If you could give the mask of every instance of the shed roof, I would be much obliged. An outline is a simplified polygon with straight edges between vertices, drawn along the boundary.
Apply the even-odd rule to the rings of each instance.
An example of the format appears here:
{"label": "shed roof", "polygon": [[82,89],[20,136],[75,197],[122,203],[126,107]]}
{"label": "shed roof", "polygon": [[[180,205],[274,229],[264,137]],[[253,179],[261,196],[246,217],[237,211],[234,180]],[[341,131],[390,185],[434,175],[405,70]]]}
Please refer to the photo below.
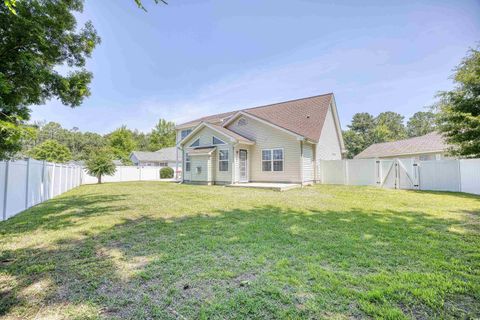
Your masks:
{"label": "shed roof", "polygon": [[388,142],[373,144],[354,157],[358,159],[367,158],[392,157],[403,155],[428,153],[439,152],[443,152],[447,150],[448,146],[445,142],[444,138],[437,132],[433,132],[422,136],[390,142]]}

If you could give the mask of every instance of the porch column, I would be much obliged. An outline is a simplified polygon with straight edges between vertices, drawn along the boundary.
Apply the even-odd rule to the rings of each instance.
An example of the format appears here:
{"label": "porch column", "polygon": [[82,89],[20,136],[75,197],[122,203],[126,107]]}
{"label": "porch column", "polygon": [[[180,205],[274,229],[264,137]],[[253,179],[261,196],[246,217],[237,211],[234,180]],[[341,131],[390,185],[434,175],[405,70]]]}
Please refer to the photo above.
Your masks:
{"label": "porch column", "polygon": [[177,182],[178,178],[178,146],[176,146],[176,162],[175,175],[175,179]]}
{"label": "porch column", "polygon": [[234,184],[235,182],[235,167],[236,169],[235,161],[236,157],[235,150],[235,145],[232,145],[231,150],[232,150],[231,154],[232,152],[231,158],[232,156],[231,165],[231,183]]}

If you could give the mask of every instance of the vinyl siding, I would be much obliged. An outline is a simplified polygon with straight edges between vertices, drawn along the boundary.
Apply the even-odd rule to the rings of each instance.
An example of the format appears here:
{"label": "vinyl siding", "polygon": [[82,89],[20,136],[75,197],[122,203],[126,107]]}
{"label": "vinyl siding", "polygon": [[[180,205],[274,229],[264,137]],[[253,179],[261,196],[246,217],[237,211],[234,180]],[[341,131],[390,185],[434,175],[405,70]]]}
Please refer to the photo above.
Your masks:
{"label": "vinyl siding", "polygon": [[[320,164],[320,160],[338,160],[342,158],[340,141],[337,132],[333,114],[332,111],[332,107],[331,105],[326,115],[326,116],[319,141],[316,148],[317,158],[316,156],[317,166],[317,173],[321,172],[319,166]],[[316,178],[319,180],[319,177]]]}
{"label": "vinyl siding", "polygon": [[[211,157],[206,155],[204,156],[195,156],[191,157],[191,181],[194,182],[212,182]],[[201,168],[201,172],[197,174],[197,167]]]}
{"label": "vinyl siding", "polygon": [[[255,181],[264,182],[301,182],[301,158],[300,141],[294,136],[256,120],[247,117],[247,124],[243,126],[237,126],[237,120],[231,123],[227,128],[255,142],[255,145],[250,146],[249,155],[249,180],[253,182]],[[262,169],[261,153],[263,149],[271,149],[274,148],[284,148],[284,171],[280,172],[263,172]],[[235,178],[238,182],[238,170],[236,170]]]}
{"label": "vinyl siding", "polygon": [[223,141],[228,144],[230,142],[230,138],[207,127],[205,127],[202,129],[193,136],[186,141],[185,142],[184,146],[188,149],[192,143],[196,141],[198,139],[200,139],[200,146],[211,146],[212,142],[213,136],[215,136]]}
{"label": "vinyl siding", "polygon": [[313,146],[312,144],[304,143],[303,146],[303,178],[304,182],[313,181],[314,179],[314,161]]}
{"label": "vinyl siding", "polygon": [[[211,146],[213,137],[214,136],[226,143],[225,145],[217,145],[217,149],[209,156],[191,156],[191,173],[185,172],[183,180],[195,182],[207,182],[232,183],[232,161],[234,153],[232,144],[230,142],[230,138],[207,127],[206,126],[185,142],[185,152],[187,153],[190,148],[189,146],[198,139],[200,140],[200,146]],[[218,155],[218,151],[226,149],[229,150],[229,162],[228,171],[219,172]],[[198,175],[195,172],[197,166],[202,166],[202,174]],[[209,169],[207,173],[203,171]],[[207,158],[208,163],[204,162]]]}

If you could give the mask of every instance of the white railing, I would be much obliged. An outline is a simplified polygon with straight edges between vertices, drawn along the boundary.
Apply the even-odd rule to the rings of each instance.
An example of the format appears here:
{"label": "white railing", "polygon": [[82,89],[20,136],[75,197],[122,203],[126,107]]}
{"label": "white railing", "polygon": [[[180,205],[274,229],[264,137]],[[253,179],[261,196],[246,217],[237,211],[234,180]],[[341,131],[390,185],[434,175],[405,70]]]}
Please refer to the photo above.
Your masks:
{"label": "white railing", "polygon": [[403,158],[399,159],[384,159],[320,160],[319,173],[321,184],[367,185],[390,188],[462,192],[480,194],[480,159],[452,159],[425,161],[418,161],[412,158]]}

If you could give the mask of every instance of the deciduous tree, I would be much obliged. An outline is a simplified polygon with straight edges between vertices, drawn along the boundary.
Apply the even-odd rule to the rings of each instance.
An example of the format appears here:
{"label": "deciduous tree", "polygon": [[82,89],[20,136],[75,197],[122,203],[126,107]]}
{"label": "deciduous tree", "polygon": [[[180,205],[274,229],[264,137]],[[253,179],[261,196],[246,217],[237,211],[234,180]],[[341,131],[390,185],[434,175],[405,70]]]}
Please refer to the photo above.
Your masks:
{"label": "deciduous tree", "polygon": [[[86,22],[84,26],[79,28],[74,13],[83,11],[83,0],[58,1],[54,0],[26,0],[16,1],[8,0],[0,2],[0,144],[1,150],[0,157],[5,158],[10,157],[20,150],[22,138],[28,135],[29,128],[24,123],[29,119],[30,111],[28,106],[43,104],[47,100],[56,98],[65,105],[72,107],[79,106],[85,97],[91,95],[88,87],[93,75],[84,68],[86,60],[100,40],[91,22]],[[61,64],[69,69],[69,73],[60,72],[55,68]]]}
{"label": "deciduous tree", "polygon": [[102,176],[107,175],[112,175],[116,172],[116,167],[113,161],[112,153],[111,155],[108,150],[99,150],[99,152],[93,153],[86,163],[86,168],[88,173],[93,176],[97,177],[98,183],[102,183]]}
{"label": "deciduous tree", "polygon": [[456,87],[452,90],[439,93],[440,100],[438,105],[439,113],[438,121],[439,129],[445,137],[448,144],[452,146],[450,152],[454,155],[465,157],[480,157],[480,52],[478,48],[476,49],[471,49],[455,71],[454,80]]}
{"label": "deciduous tree", "polygon": [[39,160],[44,160],[49,162],[62,163],[67,162],[72,159],[72,156],[69,149],[64,145],[61,144],[54,140],[46,140],[46,141],[38,145],[31,150],[29,154],[32,158]]}

